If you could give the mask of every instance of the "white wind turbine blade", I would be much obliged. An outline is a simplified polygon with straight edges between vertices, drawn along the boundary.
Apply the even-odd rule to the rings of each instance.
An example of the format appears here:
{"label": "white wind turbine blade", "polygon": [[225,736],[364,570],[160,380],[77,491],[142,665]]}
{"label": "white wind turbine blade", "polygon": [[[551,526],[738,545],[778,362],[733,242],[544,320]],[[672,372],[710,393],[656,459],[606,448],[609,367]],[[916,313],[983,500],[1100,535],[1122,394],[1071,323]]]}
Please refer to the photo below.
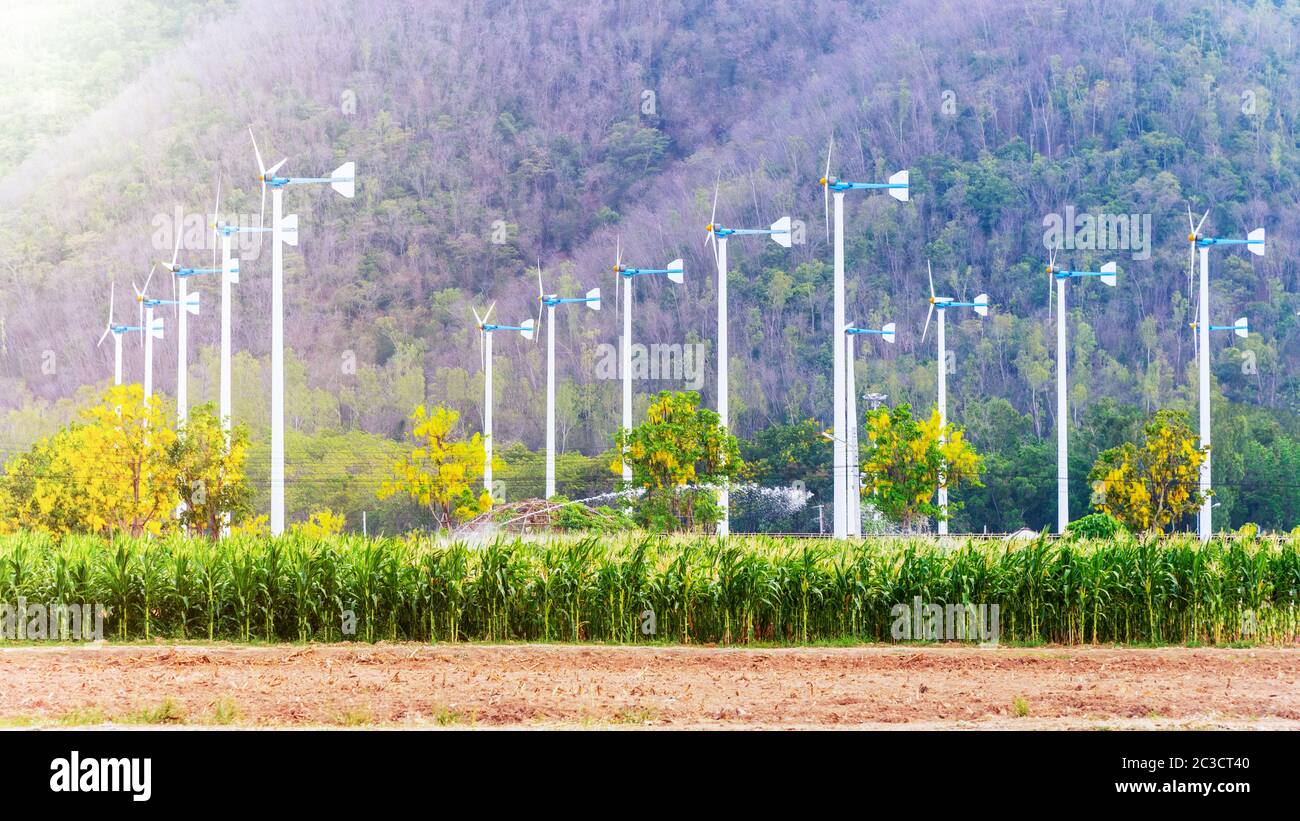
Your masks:
{"label": "white wind turbine blade", "polygon": [[831,156],[833,148],[833,133],[828,143],[828,150],[824,174],[822,180],[824,199],[824,214],[825,220],[827,240],[829,244],[831,238],[830,233],[831,229],[830,222],[829,195],[830,174]]}
{"label": "white wind turbine blade", "polygon": [[973,309],[978,316],[982,317],[987,316],[989,308],[988,296],[985,292],[976,296],[973,302]]}
{"label": "white wind turbine blade", "polygon": [[711,214],[706,232],[705,244],[712,242],[714,253],[716,259],[717,253],[717,237],[714,231],[716,223],[716,213],[720,184],[720,170],[718,180],[719,181],[715,181],[715,191],[712,205]]}
{"label": "white wind turbine blade", "polygon": [[589,309],[599,311],[601,307],[601,292],[599,286],[588,291],[585,296],[588,301],[586,304]]}
{"label": "white wind turbine blade", "polygon": [[346,198],[353,198],[355,190],[355,162],[347,161],[331,172],[331,187],[337,192]]}
{"label": "white wind turbine blade", "polygon": [[1193,233],[1199,236],[1201,228],[1203,225],[1210,211],[1207,209],[1193,231]]}
{"label": "white wind turbine blade", "polygon": [[132,282],[132,288],[135,294],[138,307],[138,316],[137,327],[143,329],[144,325],[144,308],[143,301],[145,297],[143,291],[135,286],[134,282]]}
{"label": "white wind turbine blade", "polygon": [[886,343],[893,344],[896,340],[896,328],[895,323],[890,322],[883,325],[881,335]]}
{"label": "white wind turbine blade", "polygon": [[1101,268],[1101,280],[1105,285],[1113,287],[1117,285],[1116,262],[1107,262]]}
{"label": "white wind turbine blade", "polygon": [[198,315],[200,311],[200,291],[195,291],[191,293],[187,293],[186,299],[185,310],[192,315]]}
{"label": "white wind turbine blade", "polygon": [[148,332],[152,336],[158,339],[162,339],[164,335],[165,322],[163,317],[159,316],[154,318]]}
{"label": "white wind turbine blade", "polygon": [[282,217],[281,222],[282,234],[283,240],[287,245],[294,246],[298,245],[299,228],[298,217],[295,213]]}
{"label": "white wind turbine blade", "polygon": [[1252,242],[1247,245],[1247,249],[1252,253],[1258,256],[1265,256],[1265,228],[1261,227],[1250,231],[1247,238]]}
{"label": "white wind turbine blade", "polygon": [[259,220],[259,228],[264,226],[265,205],[266,193],[266,169],[250,125],[249,130],[250,138],[252,141],[256,157],[261,185],[261,206]]}
{"label": "white wind turbine blade", "polygon": [[481,367],[485,365],[486,360],[485,355],[484,334],[487,332],[483,329],[484,319],[479,314],[476,308],[471,308],[475,318],[475,326],[478,332],[480,348],[480,363]]}
{"label": "white wind turbine blade", "polygon": [[616,234],[616,262],[614,267],[615,277],[615,281],[614,285],[616,300],[616,314],[620,305],[621,294],[620,281],[622,277],[620,272],[621,266],[621,234]]}
{"label": "white wind turbine blade", "polygon": [[217,268],[218,242],[218,229],[221,183],[220,176],[218,176],[218,183],[212,216],[212,235],[213,239],[212,260],[212,268]]}
{"label": "white wind turbine blade", "polygon": [[776,221],[770,226],[771,238],[779,245],[785,248],[792,248],[791,219],[789,216],[784,216]]}
{"label": "white wind turbine blade", "polygon": [[96,344],[96,348],[100,346],[105,338],[111,330],[113,323],[113,308],[115,289],[115,283],[110,283],[110,298],[108,319],[104,333]]}
{"label": "white wind turbine blade", "polygon": [[1249,325],[1248,318],[1243,316],[1238,318],[1234,323],[1234,333],[1241,338],[1247,338],[1249,333]]}
{"label": "white wind turbine blade", "polygon": [[536,332],[537,326],[535,321],[531,316],[520,324],[521,329],[520,334],[527,340],[534,340],[536,337]]}
{"label": "white wind turbine blade", "polygon": [[903,202],[908,202],[910,194],[910,175],[909,170],[905,169],[891,176],[888,181],[890,185],[903,185],[903,188],[893,188],[887,189],[889,194],[896,199]]}
{"label": "white wind turbine blade", "polygon": [[495,307],[496,301],[494,300],[484,314],[483,320],[485,323],[489,321],[491,315]]}
{"label": "white wind turbine blade", "polygon": [[1048,280],[1047,304],[1048,310],[1048,321],[1050,325],[1053,314],[1053,298],[1055,274],[1055,265],[1056,249],[1049,249],[1049,262],[1047,270],[1049,275]]}
{"label": "white wind turbine blade", "polygon": [[683,259],[679,258],[670,262],[665,268],[668,270],[667,277],[671,282],[679,284],[684,283],[684,263]]}
{"label": "white wind turbine blade", "polygon": [[538,286],[537,319],[537,335],[539,338],[543,322],[543,317],[545,306],[543,302],[545,297],[543,281],[542,268],[539,257],[537,263],[537,282]]}
{"label": "white wind turbine blade", "polygon": [[179,254],[180,245],[183,238],[183,225],[178,225],[176,232],[176,238],[173,255],[169,268],[174,271],[177,265]]}
{"label": "white wind turbine blade", "polygon": [[925,325],[923,330],[922,343],[924,342],[928,333],[928,329],[935,309],[935,293],[933,283],[931,262],[927,259],[927,273],[930,295],[929,308]]}

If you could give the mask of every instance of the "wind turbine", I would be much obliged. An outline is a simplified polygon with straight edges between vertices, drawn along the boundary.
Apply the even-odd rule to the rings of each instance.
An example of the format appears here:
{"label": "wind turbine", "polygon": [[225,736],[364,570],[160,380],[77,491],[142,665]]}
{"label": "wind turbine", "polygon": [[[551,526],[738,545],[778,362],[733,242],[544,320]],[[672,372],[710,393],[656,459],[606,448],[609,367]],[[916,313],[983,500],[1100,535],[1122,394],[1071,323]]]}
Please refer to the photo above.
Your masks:
{"label": "wind turbine", "polygon": [[539,312],[537,323],[539,332],[542,321],[541,307],[546,309],[547,347],[546,435],[545,499],[551,499],[556,493],[555,400],[554,362],[555,349],[554,344],[555,322],[554,313],[557,306],[565,304],[585,304],[589,309],[599,311],[601,306],[600,288],[590,289],[583,298],[564,298],[545,292],[542,279],[542,268],[539,259],[537,268]]}
{"label": "wind turbine", "polygon": [[[1198,534],[1201,542],[1207,542],[1212,532],[1211,464],[1210,355],[1209,333],[1212,329],[1209,319],[1209,249],[1214,246],[1245,245],[1250,252],[1261,257],[1265,252],[1265,230],[1262,226],[1249,232],[1246,239],[1205,237],[1199,232],[1210,211],[1205,212],[1199,223],[1194,225],[1189,204],[1188,208],[1189,230],[1188,240],[1191,245],[1193,265],[1198,248],[1200,252],[1199,298],[1196,323],[1198,354],[1199,426],[1200,445],[1206,455],[1200,466],[1199,485],[1202,501],[1198,519]],[[1237,332],[1243,336],[1247,329],[1243,327]],[[1230,326],[1236,332],[1236,326]]]}
{"label": "wind turbine", "polygon": [[[727,239],[732,236],[755,235],[766,235],[783,248],[792,248],[791,219],[787,216],[780,218],[767,229],[727,228],[716,221],[719,184],[715,182],[715,191],[710,221],[706,228],[706,242],[712,242],[717,268],[718,329],[717,358],[718,395],[717,404],[720,421],[724,428],[729,428],[729,339],[727,280]],[[725,485],[719,490],[718,501],[722,515],[717,528],[718,535],[725,536],[729,534],[729,490]]]}
{"label": "wind turbine", "polygon": [[[663,275],[676,284],[684,283],[684,264],[681,258],[670,261],[664,269],[629,268],[621,265],[621,239],[617,239],[616,260],[613,270],[616,275],[616,287],[620,276],[623,284],[623,332],[621,357],[622,381],[622,428],[630,432],[632,428],[631,310],[632,302],[632,281],[635,276]],[[627,459],[622,458],[623,480],[626,485],[632,481],[631,467]]]}
{"label": "wind turbine", "polygon": [[472,309],[481,334],[480,341],[485,377],[484,431],[485,461],[483,479],[484,489],[492,493],[492,455],[493,451],[492,432],[493,383],[492,376],[492,333],[498,331],[517,331],[526,339],[533,339],[535,327],[533,319],[529,318],[520,326],[495,325],[487,322],[495,305],[495,301],[481,317],[476,309]]}
{"label": "wind turbine", "polygon": [[139,326],[144,334],[144,360],[143,393],[146,401],[153,396],[153,339],[162,339],[164,334],[164,319],[153,315],[155,302],[146,296],[156,266],[154,266],[147,277],[143,286],[139,289],[132,283],[138,305],[139,315]]}
{"label": "wind turbine", "polygon": [[[833,192],[835,205],[834,220],[834,309],[833,326],[836,337],[846,325],[844,256],[843,237],[844,232],[843,201],[845,191],[883,189],[896,199],[905,203],[909,198],[909,170],[902,170],[892,175],[886,183],[849,182],[838,178],[830,174],[833,138],[828,146],[825,172],[819,183],[823,188],[828,240],[830,240],[830,200]],[[848,480],[849,468],[846,437],[847,413],[845,347],[838,338],[833,341],[834,362],[833,379],[834,517],[833,533],[835,538],[845,538],[848,534]]]}
{"label": "wind turbine", "polygon": [[[930,322],[936,310],[938,311],[937,334],[938,359],[937,366],[937,404],[940,420],[939,443],[941,448],[946,442],[947,409],[946,404],[947,387],[946,382],[946,355],[945,318],[947,308],[971,307],[979,317],[987,316],[989,306],[987,294],[979,294],[972,302],[960,302],[951,297],[937,297],[935,293],[930,264],[927,260],[927,272],[930,290],[929,309],[922,339],[922,343],[927,335]],[[946,535],[948,531],[947,515],[948,511],[948,496],[946,484],[946,476],[941,473],[938,491],[939,512],[937,527],[939,535]]]}
{"label": "wind turbine", "polygon": [[100,347],[107,336],[112,332],[114,339],[114,385],[122,385],[122,335],[128,332],[142,330],[143,326],[116,325],[113,321],[113,312],[115,292],[115,283],[111,283],[110,293],[110,307],[107,324],[95,347]]}
{"label": "wind turbine", "polygon": [[860,448],[858,433],[858,417],[855,367],[855,337],[861,335],[879,335],[886,343],[893,344],[896,340],[896,326],[892,322],[883,325],[881,329],[860,328],[850,325],[844,328],[846,348],[849,410],[847,417],[847,456],[850,469],[848,476],[848,491],[850,500],[856,500],[856,504],[849,503],[848,535],[858,537],[862,535]]}
{"label": "wind turbine", "polygon": [[[326,184],[346,198],[354,197],[355,163],[350,161],[343,163],[326,177],[303,178],[281,177],[275,173],[286,163],[285,158],[269,168],[265,167],[250,126],[249,130],[259,169],[258,181],[262,184],[262,210],[258,225],[264,224],[266,190],[269,185],[273,192],[272,249],[272,300],[271,459],[270,476],[271,498],[270,527],[272,535],[282,535],[285,525],[284,478],[284,395],[283,332],[283,243],[296,244],[297,216],[283,217],[283,189],[289,185]],[[286,237],[286,228],[290,228],[290,234]]]}
{"label": "wind turbine", "polygon": [[[163,264],[164,269],[173,275],[173,288],[176,293],[174,302],[158,304],[176,304],[178,313],[177,335],[178,343],[177,381],[177,407],[178,423],[182,424],[188,419],[188,332],[187,313],[199,314],[198,293],[194,293],[194,300],[190,299],[187,283],[190,276],[222,273],[223,269],[215,267],[216,246],[214,241],[213,251],[214,259],[213,267],[205,268],[184,267],[178,264],[178,259],[182,236],[182,227],[177,225],[177,237],[171,262]],[[223,299],[223,317],[227,307]],[[182,305],[187,306],[185,311],[179,310]]]}
{"label": "wind turbine", "polygon": [[[220,178],[218,182],[212,217],[212,225],[214,236],[220,235],[221,257],[220,270],[221,276],[219,414],[222,428],[228,435],[232,422],[231,377],[231,286],[239,282],[239,259],[231,257],[232,235],[239,233],[263,233],[271,230],[264,227],[241,226],[222,222],[220,218]],[[295,214],[285,220],[285,241],[292,245],[297,245],[297,219]],[[213,264],[216,265],[216,245],[214,241]]]}
{"label": "wind turbine", "polygon": [[[1056,250],[1052,249],[1049,253],[1048,274],[1055,279],[1058,310],[1056,330],[1057,364],[1057,469],[1058,512],[1057,532],[1063,534],[1069,523],[1068,490],[1067,364],[1068,358],[1066,336],[1066,283],[1070,278],[1099,277],[1105,285],[1113,287],[1117,284],[1116,264],[1112,262],[1104,263],[1099,271],[1078,271],[1055,268]],[[1048,311],[1050,321],[1052,309],[1051,279],[1049,280]]]}

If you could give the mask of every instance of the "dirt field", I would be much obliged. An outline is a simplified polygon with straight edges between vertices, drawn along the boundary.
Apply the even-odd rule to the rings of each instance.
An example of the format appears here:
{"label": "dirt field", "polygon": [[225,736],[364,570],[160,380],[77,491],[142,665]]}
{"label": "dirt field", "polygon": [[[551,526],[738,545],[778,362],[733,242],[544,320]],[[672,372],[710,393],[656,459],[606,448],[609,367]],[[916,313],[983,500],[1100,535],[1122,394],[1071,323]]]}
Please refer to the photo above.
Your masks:
{"label": "dirt field", "polygon": [[194,646],[11,647],[0,649],[0,726],[141,724],[526,728],[547,727],[769,728],[982,728],[1095,727],[1300,728],[1300,649],[903,648],[891,647],[786,649],[649,648],[529,645],[509,646],[439,646],[377,644],[264,647]]}

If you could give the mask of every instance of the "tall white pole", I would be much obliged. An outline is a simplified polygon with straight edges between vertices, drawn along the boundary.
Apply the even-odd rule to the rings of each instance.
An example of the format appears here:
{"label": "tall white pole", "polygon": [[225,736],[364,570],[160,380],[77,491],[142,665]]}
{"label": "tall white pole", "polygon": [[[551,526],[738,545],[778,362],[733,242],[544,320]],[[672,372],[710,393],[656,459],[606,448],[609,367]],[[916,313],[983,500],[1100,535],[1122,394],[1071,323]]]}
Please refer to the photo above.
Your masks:
{"label": "tall white pole", "polygon": [[834,538],[843,539],[848,536],[848,459],[846,443],[845,350],[841,340],[845,323],[845,285],[843,231],[843,191],[834,193],[834,303],[832,332],[834,357],[833,380],[833,460],[834,506],[833,532]]}
{"label": "tall white pole", "polygon": [[1066,290],[1064,278],[1056,278],[1058,311],[1056,340],[1057,348],[1057,487],[1058,506],[1057,532],[1063,534],[1069,522],[1068,501],[1068,440],[1067,417],[1067,369],[1068,361],[1066,335]]}
{"label": "tall white pole", "polygon": [[[1199,422],[1200,446],[1207,451],[1200,467],[1199,486],[1201,493],[1208,494],[1211,489],[1211,420],[1210,397],[1210,348],[1208,247],[1203,245],[1200,249],[1199,310],[1197,331],[1200,349],[1198,386],[1199,394]],[[1198,523],[1198,534],[1201,542],[1208,542],[1212,532],[1212,513],[1211,500],[1207,495],[1201,505]]]}
{"label": "tall white pole", "polygon": [[222,240],[221,307],[219,397],[219,413],[222,429],[228,434],[231,429],[232,420],[231,395],[231,287],[232,281],[231,238],[228,233],[222,232]]}
{"label": "tall white pole", "polygon": [[555,306],[549,305],[547,309],[547,365],[546,412],[546,463],[545,498],[549,499],[556,495],[555,388],[554,370],[555,358],[554,336],[555,332]]}
{"label": "tall white pole", "polygon": [[178,425],[187,422],[188,411],[187,324],[187,278],[174,275],[178,281],[177,286],[178,302],[177,307],[177,337],[178,343],[176,396]]}
{"label": "tall white pole", "polygon": [[484,339],[485,363],[484,437],[485,459],[483,475],[484,489],[491,494],[493,477],[492,470],[493,446],[492,438],[493,422],[492,416],[493,400],[492,346],[493,334],[487,331],[483,331]]}
{"label": "tall white pole", "polygon": [[862,534],[858,424],[858,410],[856,390],[855,357],[855,335],[845,333],[848,407],[846,417],[848,481],[847,494],[849,535],[859,538]]}
{"label": "tall white pole", "polygon": [[145,339],[143,388],[145,400],[151,399],[153,392],[153,336],[152,332],[153,324],[153,305],[146,306],[144,327],[143,331]]}
{"label": "tall white pole", "polygon": [[113,332],[114,344],[114,385],[122,385],[122,341],[120,333]]}
{"label": "tall white pole", "polygon": [[[717,237],[718,315],[717,369],[718,381],[718,391],[717,404],[720,424],[729,431],[729,338],[727,280],[727,237]],[[718,502],[722,514],[717,527],[718,536],[729,536],[730,511],[729,506],[729,489],[725,484],[719,489]]]}
{"label": "tall white pole", "polygon": [[[632,410],[631,325],[632,287],[631,277],[624,277],[624,297],[623,334],[621,355],[623,376],[622,413],[622,428],[630,433],[632,427]],[[625,484],[631,483],[633,470],[625,457],[623,463],[622,477]],[[626,457],[626,448],[623,455]]]}
{"label": "tall white pole", "polygon": [[275,186],[272,190],[273,196],[272,288],[272,316],[271,457],[270,477],[271,505],[270,527],[272,535],[281,535],[285,528],[284,471],[284,382],[283,341],[283,243],[282,210],[283,189]]}
{"label": "tall white pole", "polygon": [[[941,448],[946,442],[947,413],[946,408],[946,366],[945,310],[941,308],[937,312],[938,371],[937,392],[937,402],[940,424],[939,443]],[[938,504],[940,511],[937,524],[938,535],[946,535],[948,531],[948,494],[946,486],[946,472],[941,462],[940,486],[938,490]]]}

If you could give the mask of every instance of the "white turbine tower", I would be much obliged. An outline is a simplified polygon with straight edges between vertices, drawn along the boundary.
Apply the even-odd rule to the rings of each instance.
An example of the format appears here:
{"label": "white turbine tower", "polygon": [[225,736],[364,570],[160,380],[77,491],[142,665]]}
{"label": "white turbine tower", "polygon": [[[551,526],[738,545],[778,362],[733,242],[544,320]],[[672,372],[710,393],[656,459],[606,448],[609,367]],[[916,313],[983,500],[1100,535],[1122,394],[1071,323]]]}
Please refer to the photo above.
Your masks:
{"label": "white turbine tower", "polygon": [[1250,231],[1245,239],[1204,237],[1199,231],[1208,215],[1208,209],[1198,224],[1193,225],[1192,213],[1188,206],[1189,232],[1188,238],[1192,251],[1194,264],[1197,248],[1200,252],[1199,298],[1196,323],[1197,328],[1199,409],[1199,428],[1200,446],[1205,452],[1199,475],[1199,490],[1203,497],[1198,519],[1198,534],[1201,542],[1207,542],[1212,534],[1211,427],[1210,394],[1210,313],[1209,268],[1208,257],[1210,248],[1217,245],[1245,245],[1251,253],[1262,257],[1265,253],[1265,229],[1261,227]]}
{"label": "white turbine tower", "polygon": [[[220,343],[219,408],[219,416],[223,430],[228,434],[232,423],[231,371],[232,366],[231,327],[232,285],[239,283],[240,261],[232,256],[232,235],[239,233],[263,233],[271,230],[264,227],[241,226],[222,222],[220,218],[220,181],[219,179],[212,215],[212,226],[214,237],[220,236],[221,266],[216,268],[216,243],[213,250],[213,267],[221,273]],[[293,246],[297,244],[297,221],[295,215],[291,215],[284,230],[286,241]]]}
{"label": "white turbine tower", "polygon": [[893,344],[896,340],[896,326],[892,322],[883,325],[880,329],[860,328],[850,325],[844,328],[846,352],[848,384],[846,390],[849,401],[849,411],[847,415],[847,455],[850,468],[848,475],[849,512],[848,535],[859,538],[862,534],[860,443],[858,433],[858,417],[855,366],[855,337],[859,335],[879,335],[886,343]]}
{"label": "white turbine tower", "polygon": [[346,198],[353,198],[355,189],[355,163],[350,161],[343,163],[326,177],[302,178],[279,177],[275,174],[286,161],[282,160],[269,168],[264,165],[250,126],[250,132],[259,170],[258,180],[262,185],[262,224],[264,220],[266,187],[270,186],[273,193],[272,250],[272,309],[271,450],[270,483],[271,496],[270,529],[273,536],[282,534],[285,527],[284,478],[284,435],[283,290],[283,243],[296,244],[297,216],[283,217],[283,189],[289,185],[326,184]]}
{"label": "white turbine tower", "polygon": [[[960,302],[951,297],[939,297],[935,295],[932,272],[928,261],[927,272],[930,290],[929,309],[922,339],[923,343],[931,320],[937,308],[938,313],[937,332],[938,359],[937,364],[937,406],[940,424],[939,443],[941,447],[946,443],[947,410],[946,405],[947,387],[946,383],[947,357],[945,330],[945,315],[948,308],[971,307],[980,318],[988,314],[988,294],[979,294],[972,302]],[[940,510],[937,523],[938,535],[948,534],[948,494],[946,484],[946,474],[941,473],[938,491],[938,506]]]}
{"label": "white turbine tower", "polygon": [[[621,238],[617,240],[616,261],[613,269],[616,275],[616,287],[620,276],[623,284],[623,331],[621,347],[622,395],[622,429],[630,432],[632,428],[632,404],[631,333],[632,279],[637,276],[648,275],[663,275],[676,284],[684,283],[684,264],[681,258],[671,261],[665,268],[657,269],[627,268],[621,265]],[[625,486],[629,485],[632,479],[632,473],[630,464],[625,457],[622,461],[622,473]]]}
{"label": "white turbine tower", "polygon": [[493,433],[492,416],[493,396],[492,359],[492,333],[496,331],[517,331],[526,339],[534,339],[535,321],[530,318],[519,326],[511,326],[490,324],[488,320],[495,305],[495,301],[481,317],[475,308],[473,311],[480,334],[481,353],[485,377],[484,422],[484,434],[485,460],[483,478],[484,489],[492,494],[492,479]]}
{"label": "white turbine tower", "polygon": [[590,289],[583,298],[564,298],[544,292],[542,269],[539,259],[537,268],[539,312],[537,323],[539,333],[542,322],[542,307],[546,312],[547,346],[546,429],[545,499],[549,499],[556,495],[555,391],[554,364],[555,352],[555,307],[565,304],[585,304],[589,309],[598,311],[601,306],[600,288]]}
{"label": "white turbine tower", "polygon": [[148,275],[143,286],[138,288],[132,283],[139,309],[139,319],[138,324],[144,336],[144,357],[143,391],[146,401],[153,396],[153,343],[155,339],[162,339],[164,334],[164,318],[154,316],[154,306],[157,302],[148,298],[147,293],[156,265]]}
{"label": "white turbine tower", "polygon": [[[1104,284],[1113,287],[1117,284],[1116,264],[1112,262],[1104,263],[1099,271],[1078,271],[1055,268],[1056,253],[1054,249],[1049,252],[1047,272],[1055,280],[1058,309],[1056,329],[1057,363],[1057,485],[1058,506],[1057,532],[1063,534],[1069,523],[1068,496],[1068,477],[1067,373],[1068,351],[1066,339],[1066,283],[1070,278],[1099,277]],[[1049,322],[1052,314],[1052,284],[1049,278],[1048,305]]]}
{"label": "white turbine tower", "polygon": [[[710,221],[706,228],[705,242],[712,242],[717,265],[717,297],[718,301],[717,362],[718,393],[717,406],[721,425],[729,430],[729,338],[727,275],[727,239],[732,236],[755,235],[766,235],[783,248],[792,248],[791,221],[788,216],[780,218],[767,229],[752,229],[728,228],[716,222],[719,184],[715,182],[715,191]],[[729,534],[730,511],[729,506],[729,490],[725,485],[719,490],[718,499],[721,515],[717,531],[721,537]]]}
{"label": "white turbine tower", "polygon": [[846,429],[847,413],[845,347],[838,338],[846,323],[846,299],[845,295],[843,198],[846,191],[884,189],[895,199],[905,202],[909,199],[909,171],[903,170],[892,175],[887,183],[866,183],[845,181],[831,175],[830,171],[833,143],[833,138],[828,146],[826,169],[819,183],[823,187],[828,237],[830,241],[830,197],[834,193],[834,295],[833,338],[832,342],[834,363],[833,376],[833,419],[834,537],[842,539],[848,535],[849,506],[848,501],[848,476],[851,466],[848,461]]}
{"label": "white turbine tower", "polygon": [[[198,292],[190,298],[187,285],[189,277],[210,274],[224,274],[223,269],[215,266],[216,249],[214,228],[213,266],[208,268],[198,268],[179,266],[178,259],[182,235],[181,226],[177,226],[177,237],[172,261],[163,265],[173,276],[173,287],[178,308],[178,320],[177,407],[178,423],[182,424],[188,419],[188,326],[186,313],[198,314]],[[228,304],[224,298],[226,290],[223,286],[223,298],[222,313],[224,322],[228,313]],[[181,311],[179,305],[185,305],[188,311]],[[228,330],[228,326],[223,326],[223,330]]]}
{"label": "white turbine tower", "polygon": [[141,330],[141,327],[121,325],[115,325],[113,321],[113,315],[115,292],[115,283],[112,283],[110,291],[110,306],[107,324],[95,347],[100,347],[107,336],[111,333],[114,338],[114,385],[122,385],[122,335],[127,332]]}

